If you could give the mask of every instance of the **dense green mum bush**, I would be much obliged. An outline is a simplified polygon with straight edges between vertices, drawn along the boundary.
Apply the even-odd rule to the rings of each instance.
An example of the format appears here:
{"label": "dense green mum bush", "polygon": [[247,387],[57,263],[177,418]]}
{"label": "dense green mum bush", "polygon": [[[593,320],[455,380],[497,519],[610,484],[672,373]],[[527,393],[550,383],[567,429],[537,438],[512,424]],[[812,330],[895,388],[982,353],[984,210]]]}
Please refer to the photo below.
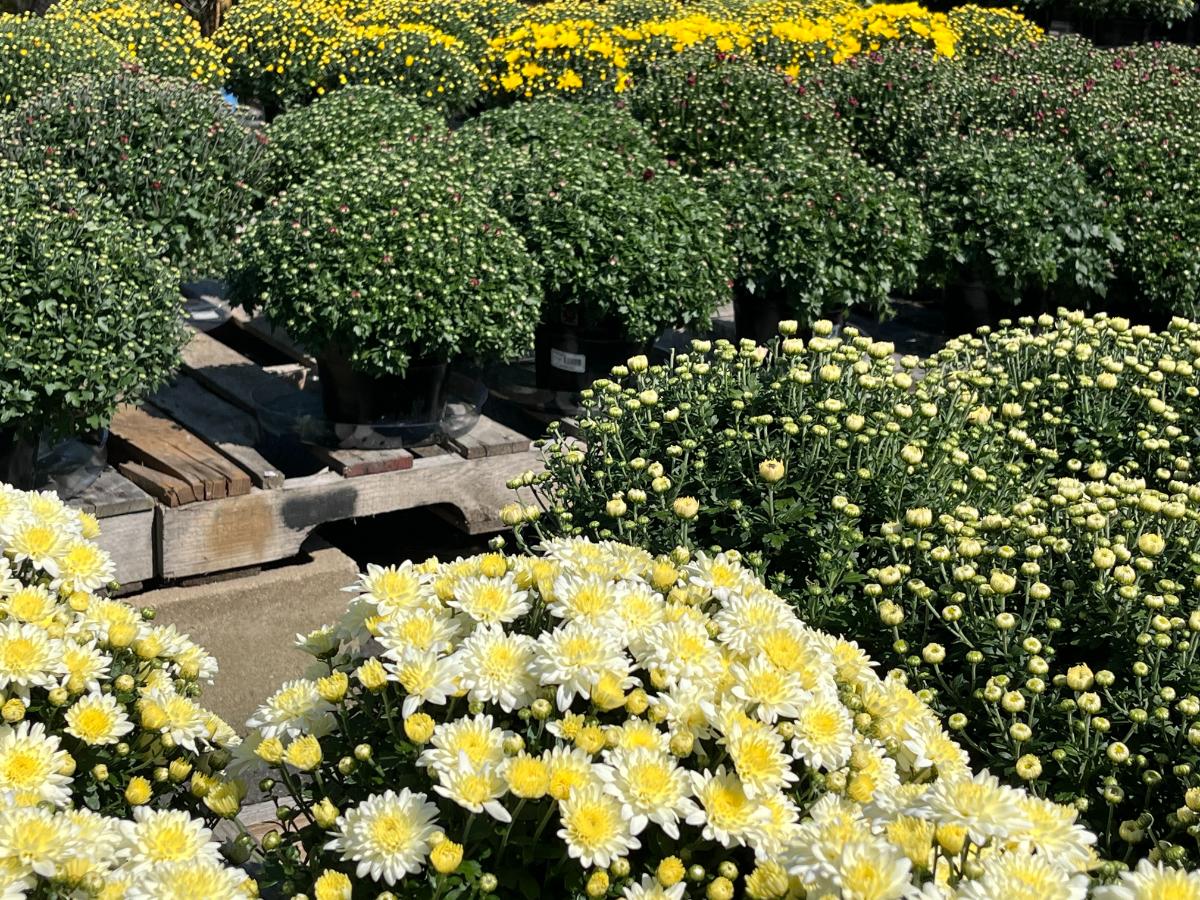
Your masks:
{"label": "dense green mum bush", "polygon": [[239,239],[237,264],[230,288],[235,301],[259,308],[314,353],[335,349],[366,375],[403,375],[412,360],[448,361],[461,355],[487,361],[512,359],[529,349],[540,303],[539,272],[518,232],[489,204],[482,191],[428,163],[440,151],[437,139],[387,148],[325,168],[310,179],[272,199]]}
{"label": "dense green mum bush", "polygon": [[9,116],[2,151],[31,170],[50,163],[74,168],[93,190],[106,197],[127,216],[139,224],[172,262],[186,272],[207,276],[223,274],[229,242],[259,197],[265,170],[262,145],[267,139],[241,119],[217,92],[188,81],[124,71],[115,75],[81,75],[30,100]]}
{"label": "dense green mum bush", "polygon": [[52,17],[0,14],[0,109],[10,108],[43,89],[51,87],[75,74],[117,72],[122,64],[121,47],[114,41],[104,36],[83,19],[64,20]]}
{"label": "dense green mum bush", "polygon": [[348,159],[384,145],[407,141],[445,127],[442,117],[388,88],[368,85],[351,85],[278,117],[272,121],[267,132],[266,165],[270,191],[275,192],[310,177],[327,165]]}
{"label": "dense green mum bush", "polygon": [[175,368],[185,335],[181,326],[177,273],[158,258],[155,246],[73,174],[53,167],[30,173],[7,161],[0,161],[0,284],[0,336],[0,428],[15,428],[33,437],[43,431],[63,435],[106,426],[119,403],[136,401],[163,383]]}
{"label": "dense green mum bush", "polygon": [[666,324],[704,327],[712,313],[729,295],[733,261],[724,241],[720,208],[691,180],[664,159],[628,112],[600,104],[575,107],[556,101],[541,101],[527,109],[517,106],[484,114],[464,138],[476,157],[480,180],[490,184],[494,204],[523,236],[541,271],[546,306],[578,308],[588,324],[612,321],[633,341],[652,341]]}
{"label": "dense green mum bush", "polygon": [[872,166],[846,149],[814,148],[798,143],[777,145],[772,152],[763,152],[761,161],[736,164],[714,172],[705,179],[706,189],[726,213],[729,243],[737,260],[737,288],[743,296],[762,301],[778,300],[787,314],[808,324],[824,316],[864,307],[870,314],[887,315],[893,294],[912,289],[917,283],[920,264],[929,251],[929,233],[916,191],[883,167]]}

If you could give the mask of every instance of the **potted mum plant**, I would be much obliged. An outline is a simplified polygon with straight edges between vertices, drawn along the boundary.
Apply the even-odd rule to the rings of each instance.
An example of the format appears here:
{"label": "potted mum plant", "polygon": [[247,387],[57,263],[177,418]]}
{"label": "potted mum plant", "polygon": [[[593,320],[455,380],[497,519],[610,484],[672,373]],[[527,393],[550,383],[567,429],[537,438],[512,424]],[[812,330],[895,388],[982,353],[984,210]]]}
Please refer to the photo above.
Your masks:
{"label": "potted mum plant", "polygon": [[704,182],[727,216],[727,237],[738,263],[734,303],[739,336],[767,342],[781,319],[796,319],[806,327],[822,317],[839,318],[852,307],[864,307],[871,314],[887,314],[893,294],[915,287],[919,267],[928,250],[929,237],[917,196],[904,181],[885,169],[870,165],[848,151],[829,147],[819,151],[791,141],[764,155],[760,162],[729,166],[711,173]]}
{"label": "potted mum plant", "polygon": [[189,276],[206,277],[224,274],[229,242],[258,199],[260,183],[267,170],[262,147],[267,138],[247,125],[216,91],[182,79],[161,77],[128,70],[112,75],[81,75],[36,96],[13,113],[6,130],[6,154],[32,169],[52,162],[74,168],[94,191],[107,197],[163,248],[161,252]]}
{"label": "potted mum plant", "polygon": [[79,183],[76,175],[50,167],[31,174],[10,161],[0,161],[0,283],[0,460],[0,481],[31,487],[39,439],[74,436],[105,428],[119,404],[141,398],[165,381],[177,364],[184,336],[179,320],[178,274],[156,256],[150,241]]}
{"label": "potted mum plant", "polygon": [[496,206],[524,236],[532,257],[540,264],[545,301],[538,330],[538,383],[544,390],[577,391],[629,356],[643,351],[668,326],[692,326],[705,331],[712,313],[729,295],[733,261],[723,242],[720,210],[693,181],[667,162],[628,112],[599,104],[580,107],[546,99],[528,106],[495,111],[482,117],[466,138],[483,144],[478,156]]}
{"label": "potted mum plant", "polygon": [[539,273],[519,234],[454,167],[439,140],[429,139],[418,144],[376,149],[360,157],[325,168],[310,179],[270,201],[239,241],[240,256],[230,285],[233,302],[261,308],[270,319],[317,356],[325,415],[339,424],[437,420],[446,401],[445,380],[448,364],[461,356],[484,362],[516,358],[531,345],[540,302]]}
{"label": "potted mum plant", "polygon": [[933,229],[931,278],[939,287],[949,287],[947,320],[954,331],[967,330],[998,318],[993,300],[1034,308],[1051,291],[1059,301],[1068,299],[1083,304],[1105,292],[1113,270],[1112,258],[1123,247],[1103,198],[1065,146],[1022,135],[979,131],[948,141],[925,156],[920,170]]}

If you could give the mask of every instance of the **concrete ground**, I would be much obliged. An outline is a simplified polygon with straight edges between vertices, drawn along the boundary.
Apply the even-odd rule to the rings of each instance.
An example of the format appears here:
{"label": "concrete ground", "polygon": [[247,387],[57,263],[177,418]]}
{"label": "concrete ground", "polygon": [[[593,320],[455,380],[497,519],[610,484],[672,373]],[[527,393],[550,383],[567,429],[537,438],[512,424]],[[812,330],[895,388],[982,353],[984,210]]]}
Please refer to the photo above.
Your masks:
{"label": "concrete ground", "polygon": [[339,618],[350,596],[340,590],[354,581],[359,568],[353,559],[316,537],[305,545],[306,556],[287,565],[248,575],[192,586],[161,588],[128,598],[134,605],[155,607],[159,624],[173,624],[219,660],[219,672],[213,685],[206,687],[200,701],[242,733],[246,719],[284,680],[300,676],[313,659],[295,647],[295,637]]}

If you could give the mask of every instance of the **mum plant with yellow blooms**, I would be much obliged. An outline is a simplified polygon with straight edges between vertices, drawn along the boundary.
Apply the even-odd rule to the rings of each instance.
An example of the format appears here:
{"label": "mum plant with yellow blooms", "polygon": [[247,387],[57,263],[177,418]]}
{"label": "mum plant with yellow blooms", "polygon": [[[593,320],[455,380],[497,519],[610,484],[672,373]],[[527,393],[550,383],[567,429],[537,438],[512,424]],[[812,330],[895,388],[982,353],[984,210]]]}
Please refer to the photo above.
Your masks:
{"label": "mum plant with yellow blooms", "polygon": [[[93,516],[68,507],[52,493],[23,492],[0,484],[0,798],[0,883],[10,896],[162,897],[250,897],[245,873],[225,868],[210,827],[219,819],[236,817],[244,790],[221,774],[238,740],[231,727],[196,703],[201,684],[216,674],[216,661],[172,626],[154,625],[152,613],[104,595],[113,577],[113,561],[94,543],[99,528]],[[250,845],[244,839],[226,850],[244,860]]]}
{"label": "mum plant with yellow blooms", "polygon": [[492,553],[451,562],[372,566],[348,590],[353,596],[341,621],[307,636],[300,645],[316,659],[309,678],[288,682],[253,715],[246,745],[272,770],[261,787],[276,799],[283,829],[264,837],[267,875],[285,893],[309,896],[684,898],[839,896],[899,897],[923,889],[927,896],[1000,894],[1027,881],[1056,896],[1083,897],[1095,837],[1075,822],[1076,811],[1001,784],[967,764],[967,755],[901,678],[881,678],[859,646],[808,627],[731,554],[658,556],[624,544],[567,539],[549,542],[536,557]]}

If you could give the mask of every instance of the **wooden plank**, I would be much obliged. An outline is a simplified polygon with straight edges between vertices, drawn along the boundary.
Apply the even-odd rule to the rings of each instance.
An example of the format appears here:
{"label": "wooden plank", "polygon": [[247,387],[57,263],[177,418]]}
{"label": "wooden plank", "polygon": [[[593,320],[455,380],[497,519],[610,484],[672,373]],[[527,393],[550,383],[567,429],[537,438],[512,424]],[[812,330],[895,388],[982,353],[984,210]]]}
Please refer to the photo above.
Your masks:
{"label": "wooden plank", "polygon": [[[219,396],[252,413],[255,409],[253,397],[277,396],[301,389],[295,382],[297,366],[291,365],[264,369],[240,354],[205,334],[197,333],[185,349],[183,355],[185,369],[194,379]],[[358,477],[364,475],[403,470],[412,467],[412,455],[404,450],[343,450],[306,446],[306,450],[320,462],[345,477]]]}
{"label": "wooden plank", "polygon": [[154,509],[154,499],[111,467],[106,467],[94,483],[70,501],[70,505],[90,513],[101,519]]}
{"label": "wooden plank", "polygon": [[285,475],[253,449],[257,439],[257,423],[254,417],[207,391],[190,377],[180,376],[170,385],[160,390],[151,400],[152,404],[201,437],[228,459],[248,472],[254,486],[269,490],[282,487]]}
{"label": "wooden plank", "polygon": [[464,462],[449,456],[420,460],[423,465],[406,474],[385,473],[348,479],[329,473],[288,480],[280,491],[255,490],[237,498],[161,510],[161,577],[172,578],[260,564],[296,555],[307,534],[322,523],[401,510],[444,504],[457,509],[461,527],[473,534],[502,530],[497,510],[513,498],[506,482],[529,469],[541,469],[539,453],[528,451]]}
{"label": "wooden plank", "polygon": [[155,512],[151,509],[105,518],[101,523],[101,533],[96,543],[112,557],[116,568],[115,579],[125,584],[149,580],[155,576],[154,553],[154,534]]}
{"label": "wooden plank", "polygon": [[197,499],[211,500],[248,493],[252,485],[247,474],[197,437],[170,419],[165,413],[148,404],[140,408],[125,405],[120,408],[110,424],[110,452],[118,461],[138,463],[188,483]]}
{"label": "wooden plank", "polygon": [[137,463],[129,462],[119,464],[120,474],[127,479],[163,503],[171,507],[176,507],[189,503],[193,503],[202,498],[196,496],[191,485],[186,482]]}
{"label": "wooden plank", "polygon": [[183,370],[211,392],[251,414],[255,414],[255,396],[270,396],[272,392],[286,389],[288,383],[279,376],[268,372],[237,352],[204,333],[196,332],[182,352]]}
{"label": "wooden plank", "polygon": [[530,439],[522,434],[483,415],[474,427],[466,434],[450,440],[449,444],[467,459],[473,459],[527,452],[531,445]]}
{"label": "wooden plank", "polygon": [[414,460],[412,454],[403,449],[379,450],[332,450],[316,446],[306,446],[307,451],[346,479],[367,475],[401,471],[412,468]]}

